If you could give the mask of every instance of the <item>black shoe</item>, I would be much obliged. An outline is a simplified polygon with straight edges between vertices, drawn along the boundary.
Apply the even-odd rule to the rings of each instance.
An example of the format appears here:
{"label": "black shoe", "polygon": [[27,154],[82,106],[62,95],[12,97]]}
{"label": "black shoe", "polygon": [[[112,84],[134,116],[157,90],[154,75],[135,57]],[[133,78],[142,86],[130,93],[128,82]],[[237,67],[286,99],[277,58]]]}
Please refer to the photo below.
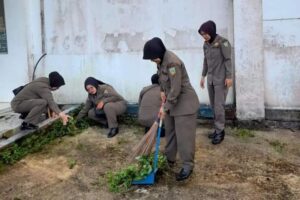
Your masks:
{"label": "black shoe", "polygon": [[176,180],[178,181],[182,181],[186,179],[190,176],[193,171],[193,170],[186,171],[182,168],[179,173],[179,174],[176,175]]}
{"label": "black shoe", "polygon": [[217,134],[216,135],[213,139],[212,142],[212,144],[217,145],[215,144],[220,144],[224,139],[225,134],[224,129],[223,131]]}
{"label": "black shoe", "polygon": [[21,113],[21,116],[20,114],[19,118],[24,120],[27,116],[29,114],[27,113]]}
{"label": "black shoe", "polygon": [[118,134],[119,130],[118,128],[111,128],[107,136],[109,138],[111,138]]}
{"label": "black shoe", "polygon": [[208,134],[208,138],[213,139],[217,134],[215,130],[213,133]]}
{"label": "black shoe", "polygon": [[34,130],[38,128],[39,127],[35,125],[30,123],[25,122],[24,121],[21,125],[20,129],[23,130]]}

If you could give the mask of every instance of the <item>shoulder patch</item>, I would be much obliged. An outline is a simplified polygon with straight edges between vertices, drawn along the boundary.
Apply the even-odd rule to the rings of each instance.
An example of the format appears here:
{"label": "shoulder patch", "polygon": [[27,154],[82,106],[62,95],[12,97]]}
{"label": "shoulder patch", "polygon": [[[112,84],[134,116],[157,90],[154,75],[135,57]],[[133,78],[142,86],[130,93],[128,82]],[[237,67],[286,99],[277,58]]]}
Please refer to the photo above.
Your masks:
{"label": "shoulder patch", "polygon": [[229,45],[228,41],[224,41],[226,42],[223,42],[223,45],[226,47],[230,46]]}
{"label": "shoulder patch", "polygon": [[216,43],[215,42],[213,46],[215,47],[218,47],[219,45],[219,43],[217,42]]}
{"label": "shoulder patch", "polygon": [[176,68],[174,67],[170,67],[169,70],[169,72],[173,77],[176,73]]}

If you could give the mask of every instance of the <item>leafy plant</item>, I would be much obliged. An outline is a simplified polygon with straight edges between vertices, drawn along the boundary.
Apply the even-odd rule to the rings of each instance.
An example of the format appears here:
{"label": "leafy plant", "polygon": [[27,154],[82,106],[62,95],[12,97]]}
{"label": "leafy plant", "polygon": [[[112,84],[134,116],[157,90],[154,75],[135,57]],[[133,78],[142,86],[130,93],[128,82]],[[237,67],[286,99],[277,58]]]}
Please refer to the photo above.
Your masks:
{"label": "leafy plant", "polygon": [[[133,180],[140,180],[144,178],[148,175],[153,171],[153,168],[154,154],[149,155],[151,156],[143,156],[137,157],[137,163],[133,164],[130,165],[118,171],[114,172],[110,171],[106,174],[108,183],[109,190],[116,193],[120,192],[124,192],[128,191],[130,187]],[[157,166],[159,171],[162,171],[166,169],[167,165],[166,158],[164,155],[160,154],[158,155],[158,159]]]}

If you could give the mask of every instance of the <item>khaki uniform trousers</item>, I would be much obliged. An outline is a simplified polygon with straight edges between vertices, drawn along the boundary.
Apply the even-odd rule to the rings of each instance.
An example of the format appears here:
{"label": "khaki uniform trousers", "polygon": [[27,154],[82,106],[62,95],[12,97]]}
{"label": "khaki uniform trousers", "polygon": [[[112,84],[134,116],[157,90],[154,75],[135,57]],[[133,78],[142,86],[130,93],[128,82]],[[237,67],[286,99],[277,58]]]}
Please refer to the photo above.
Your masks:
{"label": "khaki uniform trousers", "polygon": [[214,124],[216,132],[219,133],[223,131],[225,127],[225,107],[226,97],[228,92],[228,88],[224,85],[211,85],[207,84],[209,96],[211,106],[214,114]]}
{"label": "khaki uniform trousers", "polygon": [[105,124],[107,120],[108,126],[110,128],[116,128],[118,127],[117,116],[123,114],[126,110],[126,102],[122,101],[119,102],[110,102],[105,104],[103,109],[102,110],[98,110],[94,109],[95,108],[89,110],[88,115],[89,118],[94,120],[102,124]]}
{"label": "khaki uniform trousers", "polygon": [[16,106],[14,106],[13,110],[17,113],[28,113],[27,117],[24,120],[25,122],[30,123],[36,125],[38,124],[40,120],[40,116],[44,113],[47,113],[47,101],[44,99],[31,99],[29,100],[25,100],[21,102]]}
{"label": "khaki uniform trousers", "polygon": [[182,169],[183,168],[188,171],[193,169],[194,165],[195,146],[196,124],[196,120],[197,114],[177,116],[171,116],[166,114],[164,121],[165,125],[165,134],[166,140],[165,153],[169,161],[176,161],[177,150],[181,159],[183,163]]}

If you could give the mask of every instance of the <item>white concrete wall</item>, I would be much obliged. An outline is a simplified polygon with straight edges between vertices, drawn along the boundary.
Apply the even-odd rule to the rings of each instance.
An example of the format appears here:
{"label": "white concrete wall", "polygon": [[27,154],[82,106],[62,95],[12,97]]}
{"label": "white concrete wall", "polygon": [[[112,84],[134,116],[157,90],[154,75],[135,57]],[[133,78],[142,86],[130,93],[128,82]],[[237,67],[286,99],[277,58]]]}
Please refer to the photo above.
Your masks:
{"label": "white concrete wall", "polygon": [[264,75],[263,52],[263,36],[262,31],[263,27],[262,22],[262,0],[252,0],[250,4],[248,0],[234,0],[234,26],[235,54],[236,96],[236,110],[237,118],[242,120],[257,119],[262,119],[265,117],[264,102]]}
{"label": "white concrete wall", "polygon": [[[200,24],[210,19],[214,20],[217,24],[218,33],[228,38],[233,44],[233,32],[232,1],[224,0],[213,1],[197,0],[173,1],[167,0],[65,0],[45,0],[45,36],[47,57],[37,70],[37,75],[46,75],[53,70],[57,70],[65,77],[67,85],[63,86],[56,94],[57,99],[62,103],[76,103],[81,102],[87,97],[82,85],[86,77],[93,76],[113,85],[129,102],[137,102],[139,92],[143,86],[150,84],[150,77],[156,70],[155,64],[142,60],[142,51],[144,43],[149,39],[155,36],[161,37],[168,48],[176,52],[186,64],[191,81],[197,92],[201,103],[209,104],[207,90],[200,90],[199,83],[202,68],[203,56],[202,47],[203,41],[197,32]],[[228,97],[228,104],[233,102],[232,90]]]}
{"label": "white concrete wall", "polygon": [[287,109],[300,110],[300,11],[299,13],[300,4],[300,0],[287,0],[283,1],[279,0],[263,0],[263,19],[264,41],[264,51],[265,73],[265,104],[266,108],[275,109]]}
{"label": "white concrete wall", "polygon": [[26,40],[27,38],[27,33],[26,24],[27,26],[26,17],[26,6],[25,1],[13,0],[5,0],[4,3],[5,15],[6,29],[8,48],[8,54],[0,54],[0,81],[0,102],[8,102],[12,99],[13,95],[12,90],[13,89],[23,84],[28,82],[29,77],[28,76],[27,46]]}

